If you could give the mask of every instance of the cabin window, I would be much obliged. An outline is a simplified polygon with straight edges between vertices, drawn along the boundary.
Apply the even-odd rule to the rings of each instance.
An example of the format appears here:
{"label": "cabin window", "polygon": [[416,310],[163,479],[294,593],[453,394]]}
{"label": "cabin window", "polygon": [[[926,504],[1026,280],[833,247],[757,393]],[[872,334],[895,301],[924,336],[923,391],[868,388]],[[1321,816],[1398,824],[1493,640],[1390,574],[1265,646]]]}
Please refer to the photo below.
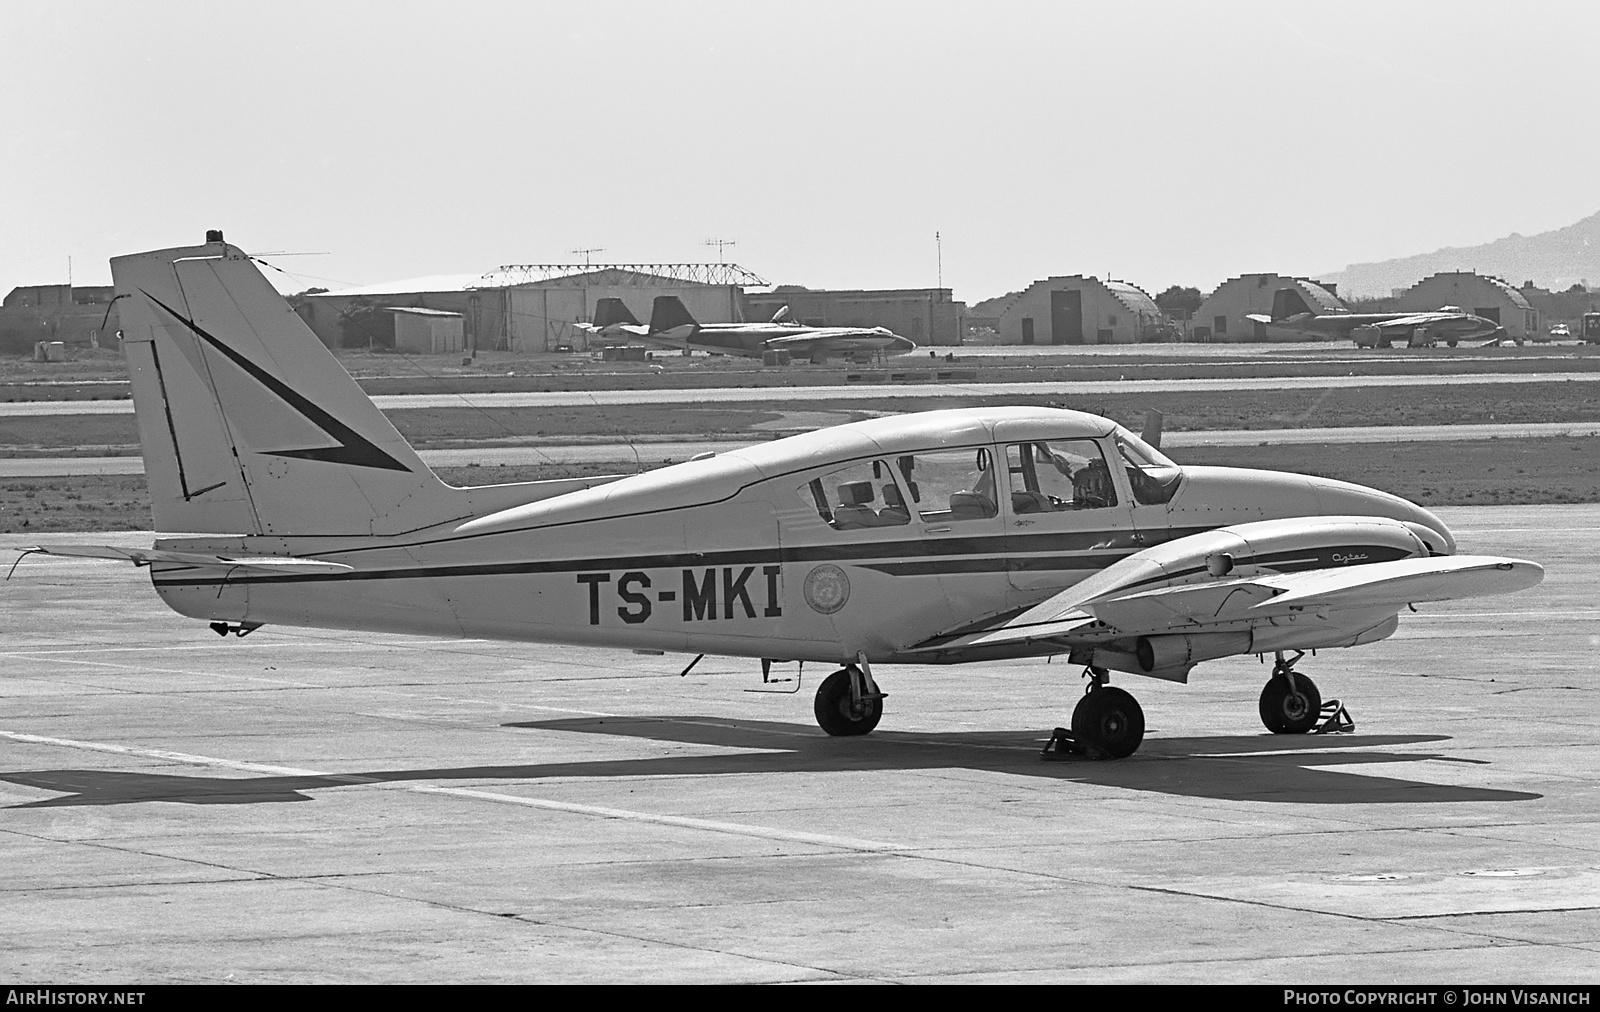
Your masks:
{"label": "cabin window", "polygon": [[1018,514],[1108,508],[1117,505],[1117,496],[1104,455],[1098,443],[1087,439],[1038,441],[1008,445],[1005,451],[1010,479],[1012,513]]}
{"label": "cabin window", "polygon": [[1114,433],[1115,441],[1129,478],[1135,501],[1145,505],[1160,505],[1168,503],[1176,493],[1182,476],[1182,470],[1158,450],[1131,432],[1119,426]]}
{"label": "cabin window", "polygon": [[819,475],[797,490],[803,501],[817,510],[820,518],[838,531],[906,525],[911,517],[889,464],[883,461],[862,461]]}
{"label": "cabin window", "polygon": [[930,451],[896,457],[895,464],[917,511],[924,521],[940,523],[992,518],[998,515],[995,476],[991,449],[987,447]]}

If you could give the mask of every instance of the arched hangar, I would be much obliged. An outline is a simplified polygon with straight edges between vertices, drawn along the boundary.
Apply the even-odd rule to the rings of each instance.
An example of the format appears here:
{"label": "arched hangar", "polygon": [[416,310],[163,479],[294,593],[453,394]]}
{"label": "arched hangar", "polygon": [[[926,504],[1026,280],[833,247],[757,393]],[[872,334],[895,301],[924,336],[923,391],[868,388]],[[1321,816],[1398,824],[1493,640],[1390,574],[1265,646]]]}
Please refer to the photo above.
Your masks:
{"label": "arched hangar", "polygon": [[1424,279],[1400,295],[1398,309],[1405,311],[1434,311],[1446,305],[1454,306],[1474,315],[1499,323],[1510,337],[1519,343],[1541,335],[1538,314],[1520,291],[1501,279],[1471,271],[1441,272]]}
{"label": "arched hangar", "polygon": [[[1192,337],[1198,341],[1231,342],[1308,339],[1306,331],[1291,331],[1247,319],[1248,315],[1264,315],[1276,318],[1308,313],[1315,315],[1335,314],[1348,311],[1331,286],[1307,279],[1279,275],[1275,273],[1243,274],[1225,281],[1204,300],[1192,316]],[[1323,339],[1310,334],[1311,339]]]}
{"label": "arched hangar", "polygon": [[1125,282],[1081,276],[1052,277],[1034,283],[1012,302],[1000,317],[1000,343],[1030,345],[1120,344],[1174,339],[1175,329],[1147,292]]}

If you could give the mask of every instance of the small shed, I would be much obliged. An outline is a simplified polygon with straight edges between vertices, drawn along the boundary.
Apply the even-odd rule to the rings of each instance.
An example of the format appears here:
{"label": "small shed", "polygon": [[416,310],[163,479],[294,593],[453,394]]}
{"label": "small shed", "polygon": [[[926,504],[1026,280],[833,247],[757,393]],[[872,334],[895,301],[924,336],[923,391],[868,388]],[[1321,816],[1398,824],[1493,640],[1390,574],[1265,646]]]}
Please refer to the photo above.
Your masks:
{"label": "small shed", "polygon": [[420,354],[460,353],[464,347],[464,316],[460,313],[413,307],[385,307],[394,317],[395,350]]}

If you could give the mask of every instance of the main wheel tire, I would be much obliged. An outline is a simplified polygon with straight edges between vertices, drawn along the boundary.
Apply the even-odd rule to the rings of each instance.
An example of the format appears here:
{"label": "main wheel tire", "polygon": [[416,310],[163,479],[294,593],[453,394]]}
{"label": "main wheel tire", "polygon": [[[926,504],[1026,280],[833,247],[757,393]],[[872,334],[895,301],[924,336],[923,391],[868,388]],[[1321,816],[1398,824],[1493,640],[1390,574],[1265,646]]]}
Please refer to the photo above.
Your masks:
{"label": "main wheel tire", "polygon": [[814,702],[814,712],[818,724],[828,734],[834,736],[854,736],[867,734],[876,727],[882,716],[882,699],[863,700],[858,709],[852,707],[849,670],[841,669],[828,676],[818,688]]}
{"label": "main wheel tire", "polygon": [[1263,723],[1268,730],[1277,734],[1302,734],[1313,730],[1320,718],[1321,700],[1319,691],[1312,680],[1297,672],[1294,677],[1294,690],[1291,692],[1287,679],[1277,676],[1272,677],[1263,688],[1259,702],[1259,712]]}
{"label": "main wheel tire", "polygon": [[1076,741],[1094,752],[1099,752],[1110,758],[1124,758],[1133,754],[1142,742],[1145,726],[1144,715],[1136,699],[1126,691],[1108,686],[1103,686],[1088,693],[1080,700],[1072,715],[1072,735]]}

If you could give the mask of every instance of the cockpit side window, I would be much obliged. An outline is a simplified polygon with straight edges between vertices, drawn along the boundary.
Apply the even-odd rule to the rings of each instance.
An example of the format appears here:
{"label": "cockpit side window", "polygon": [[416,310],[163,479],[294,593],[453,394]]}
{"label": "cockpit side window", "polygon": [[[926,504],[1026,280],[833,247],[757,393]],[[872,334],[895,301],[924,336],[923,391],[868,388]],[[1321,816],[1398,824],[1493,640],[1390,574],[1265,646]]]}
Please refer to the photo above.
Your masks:
{"label": "cockpit side window", "polygon": [[819,517],[836,530],[854,530],[905,525],[911,518],[888,462],[877,460],[856,462],[815,477],[797,490],[802,500],[817,510]]}
{"label": "cockpit side window", "polygon": [[1144,505],[1161,505],[1170,502],[1178,490],[1182,476],[1181,468],[1138,436],[1119,426],[1114,431],[1114,439],[1128,476],[1135,500]]}
{"label": "cockpit side window", "polygon": [[1010,479],[1012,512],[1019,514],[1107,508],[1117,505],[1118,499],[1103,452],[1096,441],[1083,439],[1039,441],[1010,444],[1005,451]]}

